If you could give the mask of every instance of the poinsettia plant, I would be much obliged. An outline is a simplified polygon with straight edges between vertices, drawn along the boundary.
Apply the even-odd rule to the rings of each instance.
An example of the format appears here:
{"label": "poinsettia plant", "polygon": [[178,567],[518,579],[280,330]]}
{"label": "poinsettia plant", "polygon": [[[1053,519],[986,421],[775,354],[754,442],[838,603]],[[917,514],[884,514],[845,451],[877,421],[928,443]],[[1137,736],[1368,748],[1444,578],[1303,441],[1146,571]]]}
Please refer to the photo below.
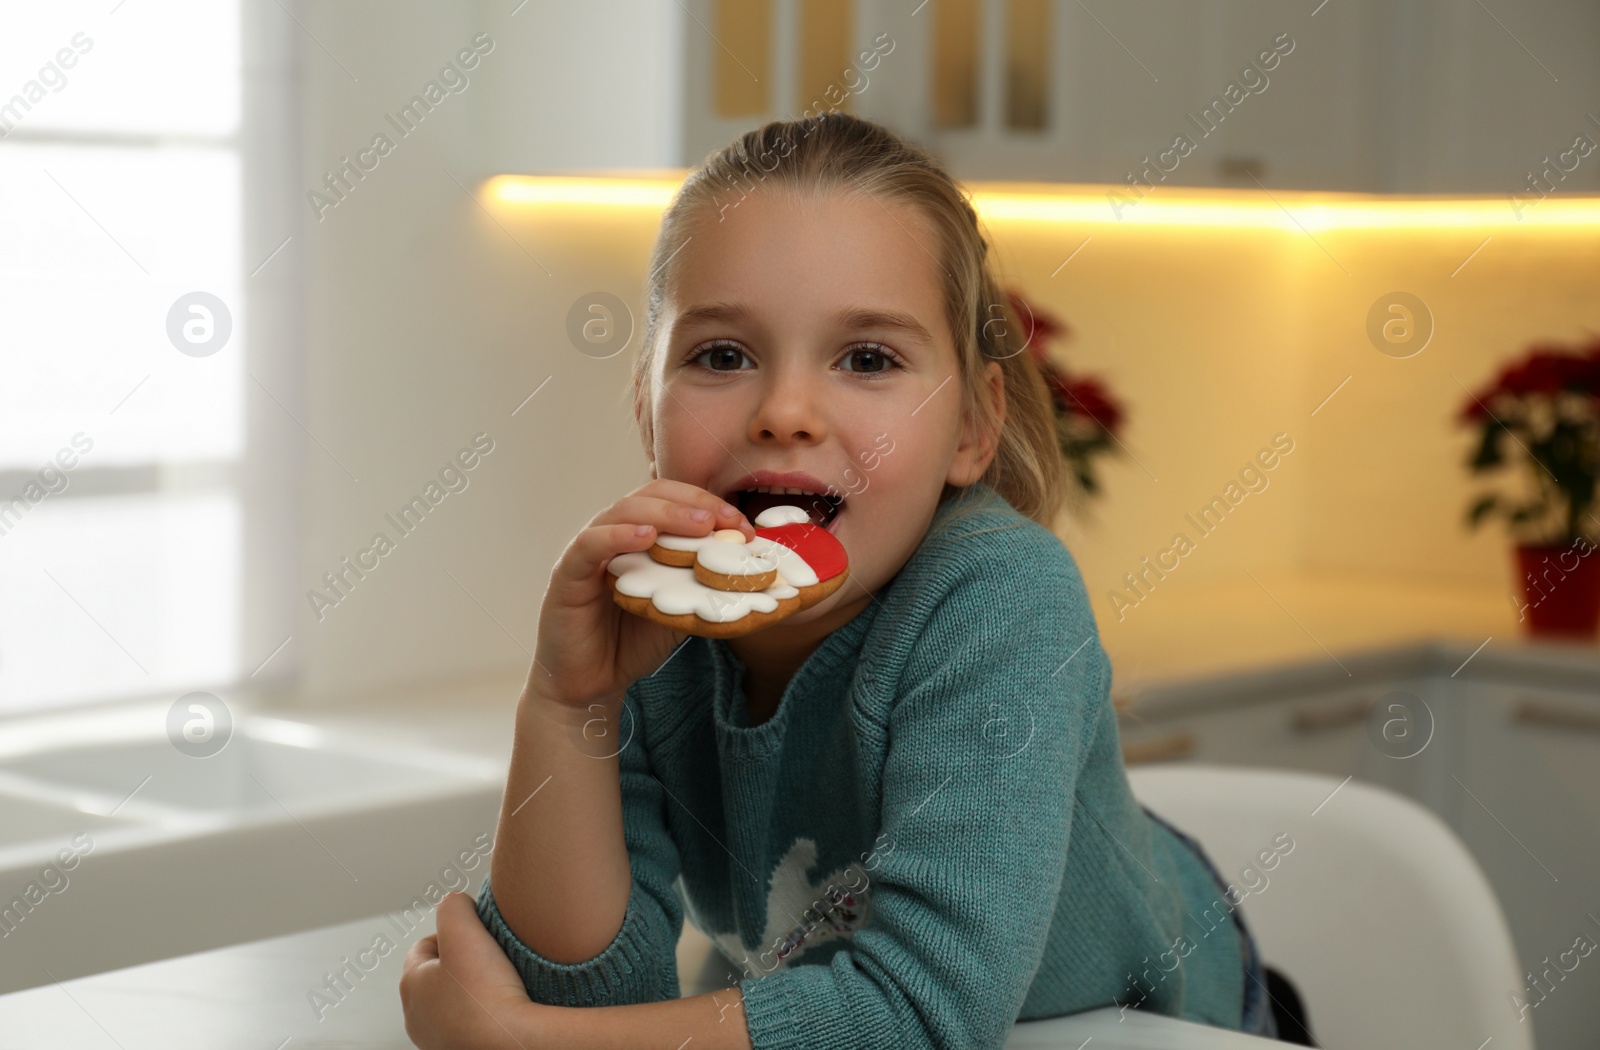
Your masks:
{"label": "poinsettia plant", "polygon": [[1488,473],[1522,463],[1524,484],[1521,498],[1494,491],[1480,496],[1469,507],[1466,520],[1474,529],[1490,516],[1504,517],[1513,535],[1527,545],[1565,545],[1600,534],[1600,523],[1594,515],[1597,479],[1600,475],[1600,336],[1591,336],[1586,344],[1568,346],[1552,343],[1533,343],[1522,357],[1505,366],[1493,382],[1471,395],[1458,412],[1458,422],[1480,430],[1480,439],[1467,464],[1474,473]]}
{"label": "poinsettia plant", "polygon": [[1123,406],[1099,377],[1071,373],[1051,360],[1049,351],[1054,342],[1070,335],[1070,329],[1056,317],[1036,307],[1015,290],[1009,290],[1007,295],[1011,309],[1025,333],[1027,351],[1040,369],[1051,395],[1060,449],[1076,480],[1078,499],[1098,494],[1099,487],[1094,470],[1095,459],[1103,453],[1113,452],[1125,411]]}

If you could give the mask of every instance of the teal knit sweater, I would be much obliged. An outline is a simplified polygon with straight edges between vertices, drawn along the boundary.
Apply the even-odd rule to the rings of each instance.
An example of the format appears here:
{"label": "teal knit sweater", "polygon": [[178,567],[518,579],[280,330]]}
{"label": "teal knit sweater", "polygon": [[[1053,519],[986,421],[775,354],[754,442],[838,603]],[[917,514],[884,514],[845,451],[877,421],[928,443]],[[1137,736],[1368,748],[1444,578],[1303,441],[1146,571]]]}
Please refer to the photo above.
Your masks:
{"label": "teal knit sweater", "polygon": [[539,1003],[574,1006],[642,1003],[680,996],[674,952],[685,916],[715,941],[740,988],[754,1048],[999,1048],[1015,1022],[1120,1004],[1228,1028],[1240,1028],[1245,978],[1240,938],[1203,860],[1142,810],[1128,788],[1109,691],[1111,672],[1076,563],[1058,539],[980,482],[942,504],[915,554],[859,615],[827,637],[797,671],[768,722],[749,726],[741,687],[744,667],[723,642],[692,636],[660,670],[634,684],[625,698],[620,766],[625,838],[634,882],[623,923],[613,942],[587,963],[557,964],[528,949],[504,923],[486,879],[477,909]]}

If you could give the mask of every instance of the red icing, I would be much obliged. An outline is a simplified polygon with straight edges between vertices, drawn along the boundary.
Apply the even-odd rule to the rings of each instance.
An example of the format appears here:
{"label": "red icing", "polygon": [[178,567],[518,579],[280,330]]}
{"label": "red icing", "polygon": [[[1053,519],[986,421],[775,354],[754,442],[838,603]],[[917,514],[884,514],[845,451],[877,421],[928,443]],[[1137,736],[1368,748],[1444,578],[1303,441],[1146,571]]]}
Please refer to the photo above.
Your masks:
{"label": "red icing", "polygon": [[832,578],[845,571],[848,566],[848,558],[844,547],[832,534],[812,523],[796,523],[755,529],[756,536],[768,539],[791,549],[805,561],[817,575],[819,583]]}

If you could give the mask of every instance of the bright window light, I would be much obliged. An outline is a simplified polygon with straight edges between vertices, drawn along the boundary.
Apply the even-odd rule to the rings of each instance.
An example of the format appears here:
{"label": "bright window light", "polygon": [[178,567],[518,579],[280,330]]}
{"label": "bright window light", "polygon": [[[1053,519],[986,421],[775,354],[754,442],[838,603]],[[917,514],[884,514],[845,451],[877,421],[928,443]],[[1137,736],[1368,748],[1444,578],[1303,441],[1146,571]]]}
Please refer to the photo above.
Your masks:
{"label": "bright window light", "polygon": [[88,698],[103,699],[181,691],[185,686],[230,680],[237,664],[240,523],[237,498],[225,491],[188,495],[162,494],[48,500],[34,507],[0,539],[0,713]]}
{"label": "bright window light", "polygon": [[[90,3],[9,4],[0,35],[0,380],[0,715],[119,698],[171,696],[240,679],[242,516],[239,482],[245,438],[247,319],[242,258],[240,5],[238,0],[99,1]],[[191,353],[171,332],[213,330],[220,312],[229,331],[224,353]],[[178,301],[196,291],[223,305],[201,316]]]}
{"label": "bright window light", "polygon": [[0,469],[35,467],[76,430],[89,431],[98,446],[85,460],[97,466],[168,460],[236,458],[242,447],[243,354],[231,351],[197,359],[176,352],[166,333],[165,315],[179,295],[201,288],[229,303],[235,347],[242,347],[244,314],[240,291],[239,162],[230,148],[152,148],[18,143],[0,146],[0,278],[9,302],[0,323],[8,349],[0,368]]}
{"label": "bright window light", "polygon": [[110,1],[51,3],[7,3],[0,45],[0,107],[18,96],[23,100],[16,126],[33,132],[66,130],[146,136],[231,137],[239,128],[241,105],[241,76],[238,5],[224,0],[162,0],[158,3]]}

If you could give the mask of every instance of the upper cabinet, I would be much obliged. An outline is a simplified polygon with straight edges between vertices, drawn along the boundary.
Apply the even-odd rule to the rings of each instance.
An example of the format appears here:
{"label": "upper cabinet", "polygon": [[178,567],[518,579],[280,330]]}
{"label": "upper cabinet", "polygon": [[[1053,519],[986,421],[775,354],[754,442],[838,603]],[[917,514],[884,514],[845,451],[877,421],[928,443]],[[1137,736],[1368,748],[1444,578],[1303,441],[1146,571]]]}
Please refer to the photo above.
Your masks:
{"label": "upper cabinet", "polygon": [[1600,188],[1600,135],[1600,5],[1586,0],[1109,0],[682,0],[682,164],[689,165],[764,120],[837,109],[876,119],[933,148],[961,178],[1250,187],[1398,193],[1584,193]]}

